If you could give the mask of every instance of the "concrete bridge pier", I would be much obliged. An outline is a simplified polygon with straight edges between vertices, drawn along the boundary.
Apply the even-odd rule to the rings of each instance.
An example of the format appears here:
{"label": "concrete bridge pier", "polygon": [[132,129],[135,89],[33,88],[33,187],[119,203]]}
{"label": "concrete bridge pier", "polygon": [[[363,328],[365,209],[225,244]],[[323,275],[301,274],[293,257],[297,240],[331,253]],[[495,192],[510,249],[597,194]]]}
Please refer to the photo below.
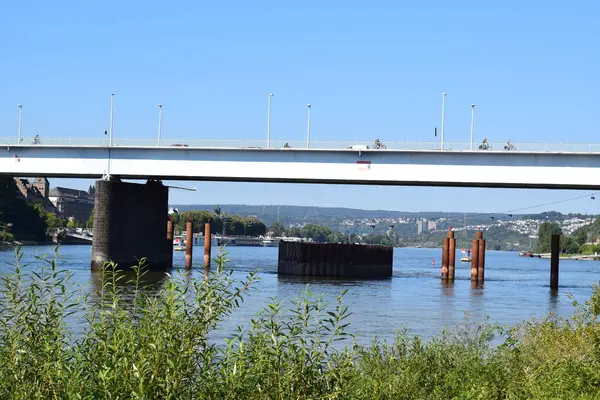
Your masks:
{"label": "concrete bridge pier", "polygon": [[149,268],[153,270],[164,270],[172,267],[172,260],[168,252],[173,250],[171,245],[169,250],[165,244],[165,229],[168,219],[168,188],[159,181],[150,180],[145,184],[124,183],[119,180],[98,180],[96,184],[94,215],[93,240],[91,268],[96,269],[102,267],[105,262],[114,261],[120,269],[128,269],[137,264],[141,258],[146,258]]}

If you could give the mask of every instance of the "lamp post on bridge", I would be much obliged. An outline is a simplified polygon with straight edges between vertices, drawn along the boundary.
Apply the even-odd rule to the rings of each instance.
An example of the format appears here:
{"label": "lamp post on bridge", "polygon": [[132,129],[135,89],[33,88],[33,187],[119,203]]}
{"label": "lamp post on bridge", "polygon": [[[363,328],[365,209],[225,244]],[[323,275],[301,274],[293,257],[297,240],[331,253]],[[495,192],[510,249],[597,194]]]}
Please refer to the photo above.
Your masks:
{"label": "lamp post on bridge", "polygon": [[311,113],[311,104],[307,104],[308,112],[308,118],[307,137],[307,148],[311,147],[310,146],[310,131]]}
{"label": "lamp post on bridge", "polygon": [[270,148],[270,134],[271,114],[271,99],[274,94],[275,93],[269,93],[268,98],[268,112],[267,131],[267,148]]}
{"label": "lamp post on bridge", "polygon": [[444,130],[445,110],[445,100],[446,94],[444,91],[442,94],[442,110],[441,129],[441,150],[445,149],[444,148]]}
{"label": "lamp post on bridge", "polygon": [[113,103],[115,94],[113,93],[111,93],[110,104],[110,115],[109,134],[109,141],[111,147],[113,144]]}
{"label": "lamp post on bridge", "polygon": [[471,104],[472,112],[471,120],[470,137],[470,150],[473,150],[473,143],[474,125],[474,112],[475,104]]}
{"label": "lamp post on bridge", "polygon": [[158,138],[157,145],[160,146],[161,135],[162,127],[162,104],[158,104],[159,112],[159,119],[158,134]]}
{"label": "lamp post on bridge", "polygon": [[20,144],[22,140],[21,135],[22,137],[22,104],[18,104],[19,111],[19,115],[18,134],[18,140],[17,144]]}

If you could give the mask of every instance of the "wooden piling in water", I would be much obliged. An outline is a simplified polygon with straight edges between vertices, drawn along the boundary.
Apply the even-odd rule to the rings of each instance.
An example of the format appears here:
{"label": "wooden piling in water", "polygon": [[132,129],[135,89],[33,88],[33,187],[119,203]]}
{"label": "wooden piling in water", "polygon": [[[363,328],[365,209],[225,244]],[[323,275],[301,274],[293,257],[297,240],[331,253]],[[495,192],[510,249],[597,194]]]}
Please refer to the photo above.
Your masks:
{"label": "wooden piling in water", "polygon": [[550,289],[558,289],[559,277],[559,265],[560,243],[560,235],[551,235],[551,257],[550,280]]}
{"label": "wooden piling in water", "polygon": [[485,253],[486,241],[483,239],[478,239],[478,266],[477,281],[482,283],[484,281],[485,273]]}
{"label": "wooden piling in water", "polygon": [[474,239],[472,242],[471,257],[471,280],[473,281],[477,281],[478,269],[479,263],[478,258],[479,260],[478,254],[479,256],[479,243],[478,239]]}
{"label": "wooden piling in water", "polygon": [[442,263],[441,278],[445,280],[448,279],[448,275],[449,251],[449,237],[444,237],[442,243]]}
{"label": "wooden piling in water", "polygon": [[192,267],[193,245],[193,223],[191,217],[186,224],[186,245],[185,252],[186,250],[185,259],[185,268],[189,269]]}
{"label": "wooden piling in water", "polygon": [[206,268],[210,268],[211,250],[211,223],[209,218],[208,220],[205,224],[204,241],[204,267]]}
{"label": "wooden piling in water", "polygon": [[449,231],[448,234],[449,243],[448,256],[448,279],[453,280],[455,279],[455,274],[456,252],[456,240],[454,236],[454,231]]}

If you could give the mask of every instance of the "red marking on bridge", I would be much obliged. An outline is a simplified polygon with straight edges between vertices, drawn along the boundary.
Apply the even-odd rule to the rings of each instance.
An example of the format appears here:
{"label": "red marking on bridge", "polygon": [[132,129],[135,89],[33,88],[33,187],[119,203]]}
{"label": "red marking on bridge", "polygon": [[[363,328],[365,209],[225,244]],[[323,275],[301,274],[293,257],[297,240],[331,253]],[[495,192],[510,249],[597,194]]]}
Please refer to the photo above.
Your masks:
{"label": "red marking on bridge", "polygon": [[358,170],[368,170],[370,169],[371,161],[361,160],[360,161],[356,161],[356,162],[359,166]]}

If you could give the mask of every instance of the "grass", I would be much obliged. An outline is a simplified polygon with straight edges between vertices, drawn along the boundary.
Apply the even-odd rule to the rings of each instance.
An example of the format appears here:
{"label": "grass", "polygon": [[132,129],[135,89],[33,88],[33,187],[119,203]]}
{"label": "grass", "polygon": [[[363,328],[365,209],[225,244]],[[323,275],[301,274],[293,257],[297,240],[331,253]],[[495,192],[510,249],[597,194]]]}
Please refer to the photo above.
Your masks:
{"label": "grass", "polygon": [[[574,314],[568,318],[549,317],[539,321],[529,321],[510,329],[486,324],[472,325],[467,322],[428,341],[400,332],[391,343],[374,341],[368,346],[355,345],[347,319],[350,312],[343,302],[344,291],[333,305],[305,290],[292,304],[284,304],[274,299],[252,320],[247,331],[239,330],[229,339],[216,343],[209,341],[210,334],[243,300],[256,278],[252,273],[240,282],[233,279],[224,254],[219,254],[212,272],[198,281],[172,278],[164,281],[157,290],[147,290],[143,259],[133,275],[120,272],[110,263],[101,270],[99,292],[88,295],[72,284],[70,272],[58,268],[56,259],[40,259],[41,267],[21,265],[21,250],[17,249],[13,274],[2,278],[0,289],[0,399],[553,399],[600,399],[600,290],[597,286],[586,304],[574,304]],[[502,338],[501,345],[491,345],[494,338]]]}

